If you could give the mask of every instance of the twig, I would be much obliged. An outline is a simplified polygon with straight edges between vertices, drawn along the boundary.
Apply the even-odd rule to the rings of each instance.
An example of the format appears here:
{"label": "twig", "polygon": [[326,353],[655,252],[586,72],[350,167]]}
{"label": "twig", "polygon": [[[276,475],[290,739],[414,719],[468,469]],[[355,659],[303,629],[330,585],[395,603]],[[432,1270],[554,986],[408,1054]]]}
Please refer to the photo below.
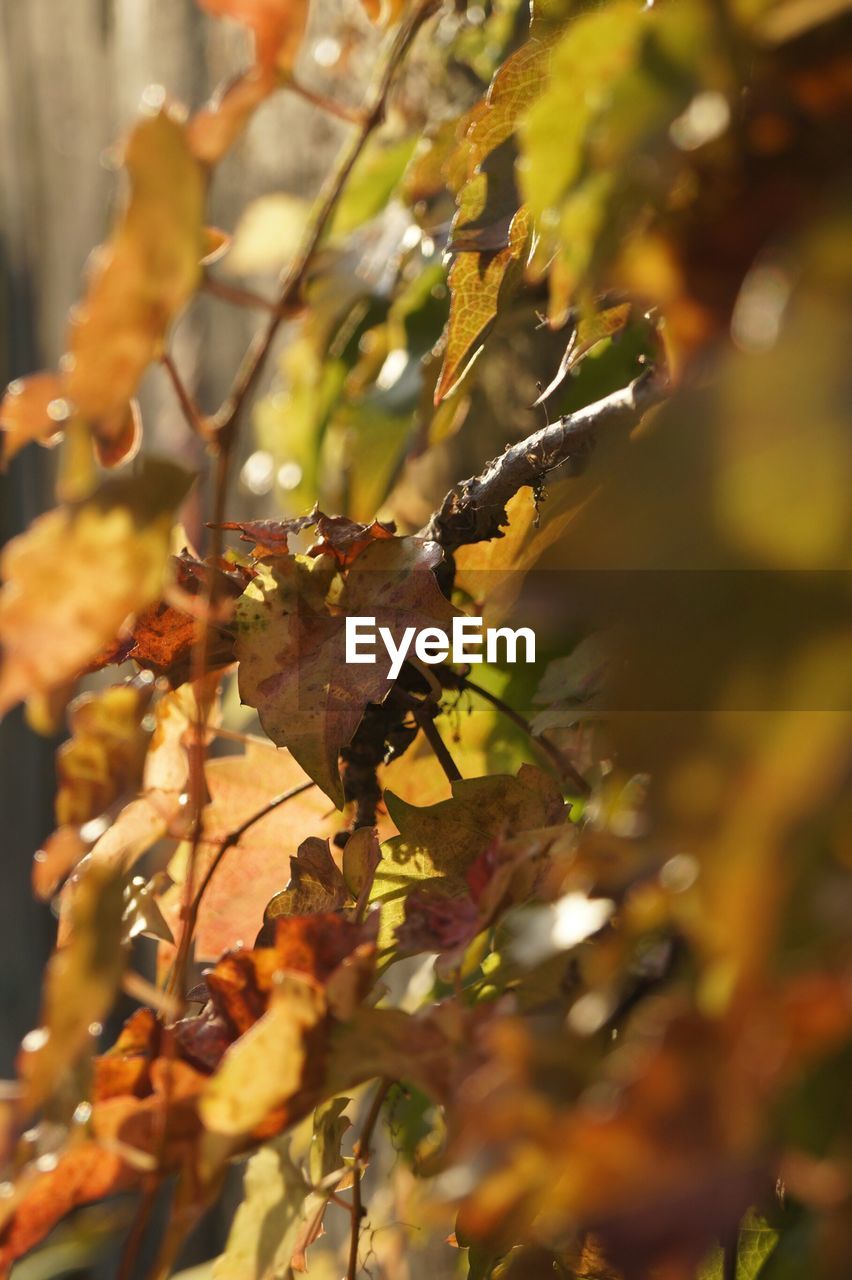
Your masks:
{"label": "twig", "polygon": [[265,298],[253,291],[240,287],[227,284],[209,275],[205,275],[202,286],[205,292],[233,305],[254,309],[269,311],[276,313],[280,310],[279,305],[276,301]]}
{"label": "twig", "polygon": [[574,784],[579,794],[588,795],[591,789],[586,780],[553,742],[544,735],[534,735],[531,724],[518,712],[498,696],[472,681],[467,676],[459,675],[447,668],[439,668],[439,674],[451,687],[468,690],[487,701],[526,734],[534,745],[539,747],[548,757],[562,777]]}
{"label": "twig", "polygon": [[551,470],[568,461],[574,461],[580,468],[584,465],[595,434],[602,429],[630,428],[638,423],[648,409],[665,398],[668,392],[668,377],[659,370],[651,367],[626,387],[544,428],[510,448],[487,464],[482,472],[456,485],[446,496],[441,506],[419,535],[437,541],[448,554],[462,546],[503,536],[502,527],[508,524],[506,504],[523,486],[535,486]]}
{"label": "twig", "polygon": [[276,310],[251,344],[236,375],[232,389],[215,417],[215,427],[223,449],[228,449],[235,426],[247,397],[259,377],[281,323],[283,315],[299,296],[315,253],[354,166],[370,136],[383,120],[387,96],[397,70],[419,28],[438,7],[436,0],[423,0],[411,10],[396,34],[381,72],[363,110],[358,128],[342,151],[337,164],[320,194],[316,209],[298,254],[282,278]]}
{"label": "twig", "polygon": [[161,361],[172,383],[186,421],[193,433],[204,439],[209,438],[209,430],[205,420],[198,406],[188,391],[179,373],[172,357],[168,352],[164,352]]}
{"label": "twig", "polygon": [[308,102],[329,114],[350,124],[361,124],[363,120],[363,111],[337,102],[311,90],[292,77],[285,81],[283,87],[293,92]]}
{"label": "twig", "polygon": [[461,780],[462,776],[439,732],[430,713],[429,707],[424,704],[415,711],[414,715],[450,783]]}
{"label": "twig", "polygon": [[346,1280],[356,1280],[358,1272],[358,1254],[361,1225],[364,1214],[362,1191],[363,1170],[369,1158],[370,1143],[379,1118],[382,1106],[393,1083],[390,1079],[384,1078],[380,1082],[353,1153],[353,1184],[352,1191],[350,1248],[346,1276]]}

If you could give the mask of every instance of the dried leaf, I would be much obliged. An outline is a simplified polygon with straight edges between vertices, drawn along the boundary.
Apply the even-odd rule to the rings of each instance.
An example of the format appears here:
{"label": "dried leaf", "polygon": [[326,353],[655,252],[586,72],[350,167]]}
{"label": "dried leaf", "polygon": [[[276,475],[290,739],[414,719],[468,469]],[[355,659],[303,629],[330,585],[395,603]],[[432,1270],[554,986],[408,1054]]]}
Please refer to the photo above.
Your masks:
{"label": "dried leaf", "polygon": [[263,570],[247,589],[238,609],[237,657],[240,663],[239,682],[241,699],[257,709],[266,732],[278,745],[287,745],[307,773],[339,807],[344,800],[338,767],[338,753],[352,738],[368,702],[381,702],[392,686],[383,662],[355,667],[345,664],[345,613],[372,615],[393,634],[397,644],[405,628],[449,623],[454,611],[438,588],[433,571],[442,556],[439,547],[415,538],[376,541],[360,553],[350,568],[333,611],[324,599],[330,583],[327,567],[321,563],[311,567],[299,558],[276,562],[274,570]]}
{"label": "dried leaf", "polygon": [[348,900],[347,888],[342,874],[331,855],[328,840],[311,837],[300,845],[296,855],[290,859],[290,878],[287,888],[276,894],[268,904],[264,913],[264,924],[281,915],[301,915],[339,910]]}
{"label": "dried leaf", "polygon": [[0,597],[0,640],[3,646],[3,663],[0,669],[0,714],[29,694],[50,692],[71,681],[115,637],[127,618],[161,594],[173,508],[188,488],[188,476],[173,465],[149,460],[133,485],[117,481],[106,482],[91,498],[77,507],[59,508],[41,517],[5,548],[0,566],[6,582]]}

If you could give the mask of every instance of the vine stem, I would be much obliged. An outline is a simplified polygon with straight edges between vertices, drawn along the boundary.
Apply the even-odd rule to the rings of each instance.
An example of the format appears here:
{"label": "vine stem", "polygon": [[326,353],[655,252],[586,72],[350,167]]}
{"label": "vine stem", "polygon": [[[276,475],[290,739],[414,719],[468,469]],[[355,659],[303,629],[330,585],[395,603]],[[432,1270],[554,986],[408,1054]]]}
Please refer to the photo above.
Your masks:
{"label": "vine stem", "polygon": [[544,735],[534,736],[531,724],[518,712],[498,696],[464,676],[445,669],[441,671],[441,678],[448,677],[450,687],[467,690],[491,704],[528,736],[533,744],[541,749],[563,778],[571,782],[580,795],[588,796],[592,789],[586,780],[553,742]]}
{"label": "vine stem", "polygon": [[[227,852],[239,844],[244,835],[255,825],[288,801],[307,791],[316,785],[313,781],[309,780],[275,796],[237,827],[225,836],[213,857],[184,915],[179,954],[185,947],[187,954],[192,938],[202,901],[216,871]],[[176,958],[175,971],[181,967]],[[185,961],[182,967],[186,967]]]}
{"label": "vine stem", "polygon": [[346,1280],[356,1280],[358,1272],[358,1257],[361,1227],[364,1211],[362,1188],[363,1171],[369,1159],[370,1145],[384,1102],[393,1083],[390,1079],[384,1078],[380,1082],[375,1094],[358,1140],[354,1147],[352,1202],[350,1207],[351,1219],[350,1242]]}
{"label": "vine stem", "polygon": [[367,99],[357,128],[343,150],[319,197],[316,209],[299,251],[281,280],[276,309],[252,342],[237,373],[231,391],[214,418],[215,428],[223,449],[229,449],[235,426],[247,397],[259,377],[284,316],[298,304],[303,284],[317,248],[328,225],[353,168],[369,138],[384,118],[387,96],[398,68],[419,29],[439,6],[436,0],[424,0],[413,8],[396,33],[383,66]]}

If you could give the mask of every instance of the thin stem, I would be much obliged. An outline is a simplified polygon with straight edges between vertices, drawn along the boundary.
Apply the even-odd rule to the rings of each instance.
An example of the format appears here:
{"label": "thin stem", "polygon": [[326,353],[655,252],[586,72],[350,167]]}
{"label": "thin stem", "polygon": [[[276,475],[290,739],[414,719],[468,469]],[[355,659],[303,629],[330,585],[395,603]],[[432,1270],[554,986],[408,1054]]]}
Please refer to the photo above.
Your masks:
{"label": "thin stem", "polygon": [[247,308],[269,311],[276,313],[280,310],[279,305],[276,301],[267,299],[250,290],[236,286],[229,285],[209,275],[205,275],[202,286],[204,291],[230,304]]}
{"label": "thin stem", "polygon": [[363,1170],[369,1159],[371,1140],[384,1102],[393,1083],[390,1079],[384,1078],[380,1082],[374,1097],[359,1138],[354,1148],[353,1173],[354,1177],[352,1191],[350,1244],[346,1280],[356,1280],[358,1272],[358,1256],[361,1225],[364,1214],[362,1191]]}
{"label": "thin stem", "polygon": [[344,148],[319,197],[315,212],[296,258],[282,277],[276,311],[252,342],[238,371],[231,391],[215,417],[216,429],[226,449],[246,399],[262,371],[285,312],[299,296],[315,253],[352,171],[367,141],[383,119],[387,95],[399,66],[420,27],[437,7],[435,0],[425,0],[414,8],[399,29],[391,45],[386,61],[364,108],[358,128]]}
{"label": "thin stem", "polygon": [[363,111],[358,108],[353,108],[337,102],[311,90],[293,78],[289,78],[285,83],[283,87],[293,92],[308,102],[329,114],[350,124],[361,124],[363,120]]}
{"label": "thin stem", "polygon": [[462,779],[462,775],[454,761],[450,752],[442,738],[427,707],[423,706],[414,712],[415,717],[440,764],[448,780],[451,784]]}
{"label": "thin stem", "polygon": [[443,668],[440,675],[449,674],[452,687],[467,690],[486,700],[527,735],[533,744],[539,747],[563,777],[575,786],[579,794],[588,795],[592,789],[585,779],[554,743],[544,735],[534,735],[531,725],[522,715],[496,695],[466,677]]}
{"label": "thin stem", "polygon": [[202,438],[208,438],[209,432],[205,420],[198,406],[188,391],[179,373],[172,357],[168,352],[164,352],[161,361],[172,383],[186,421],[193,433]]}

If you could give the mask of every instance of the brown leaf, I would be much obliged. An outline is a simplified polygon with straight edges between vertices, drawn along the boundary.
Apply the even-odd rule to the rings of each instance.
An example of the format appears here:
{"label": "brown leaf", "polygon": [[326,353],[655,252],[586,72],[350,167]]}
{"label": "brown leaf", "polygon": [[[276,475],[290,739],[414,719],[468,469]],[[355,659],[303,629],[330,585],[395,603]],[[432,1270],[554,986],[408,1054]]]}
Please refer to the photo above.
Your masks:
{"label": "brown leaf", "polygon": [[0,597],[0,641],[3,647],[3,663],[0,669],[0,715],[22,698],[60,688],[74,678],[113,640],[128,617],[161,595],[173,509],[188,488],[188,476],[170,463],[147,461],[141,474],[129,486],[118,480],[105,483],[90,499],[76,507],[57,508],[36,520],[29,529],[6,545],[0,564],[6,582]]}
{"label": "brown leaf", "polygon": [[438,546],[413,537],[376,541],[361,552],[346,573],[345,583],[333,607],[324,599],[331,583],[324,556],[313,568],[298,558],[277,561],[273,570],[263,570],[247,589],[237,613],[240,694],[243,700],[257,709],[266,732],[278,745],[287,745],[308,774],[339,807],[344,801],[338,766],[339,750],[350,742],[368,702],[381,702],[391,688],[386,661],[354,667],[345,663],[345,613],[372,615],[393,634],[397,644],[407,626],[448,625],[455,612],[438,588],[433,571],[442,557]]}
{"label": "brown leaf", "polygon": [[321,988],[305,978],[287,974],[274,986],[268,1008],[261,1018],[226,1051],[218,1070],[206,1086],[199,1102],[199,1113],[205,1127],[215,1133],[236,1137],[249,1134],[298,1092],[311,1061],[306,1054],[306,1038],[324,1017],[326,1006]]}
{"label": "brown leaf", "polygon": [[264,911],[264,925],[268,925],[275,917],[337,911],[345,904],[349,896],[343,876],[331,854],[328,840],[311,837],[300,845],[296,855],[290,859],[290,880],[287,887],[272,898]]}
{"label": "brown leaf", "polygon": [[107,1052],[96,1057],[93,1063],[92,1103],[96,1104],[118,1096],[128,1095],[143,1096],[151,1091],[150,1064],[156,1054],[159,1036],[159,1027],[155,1016],[149,1009],[138,1009],[126,1022],[116,1042]]}

